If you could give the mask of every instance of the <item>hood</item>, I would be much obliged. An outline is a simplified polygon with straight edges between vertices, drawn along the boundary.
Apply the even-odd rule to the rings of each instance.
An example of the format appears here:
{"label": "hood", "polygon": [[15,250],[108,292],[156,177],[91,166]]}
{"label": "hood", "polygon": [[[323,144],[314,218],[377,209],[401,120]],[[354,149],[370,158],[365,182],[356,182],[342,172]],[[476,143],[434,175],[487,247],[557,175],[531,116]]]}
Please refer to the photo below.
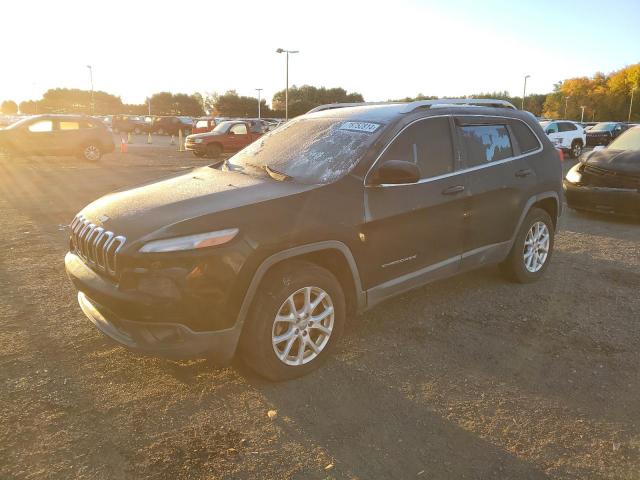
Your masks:
{"label": "hood", "polygon": [[219,132],[214,132],[210,131],[208,132],[199,133],[195,134],[192,134],[188,136],[189,139],[204,138],[220,135],[223,133]]}
{"label": "hood", "polygon": [[607,148],[601,150],[595,151],[588,156],[584,163],[615,171],[627,173],[640,174],[640,151],[635,150],[616,150]]}
{"label": "hood", "polygon": [[[196,226],[194,231],[188,231],[187,222],[245,206],[296,194],[316,188],[318,186],[276,181],[267,176],[263,177],[253,176],[235,172],[223,171],[208,167],[202,167],[189,172],[107,195],[91,203],[80,212],[85,218],[119,235],[125,235],[127,239],[134,240],[157,233],[170,232],[180,224],[180,234],[199,233]],[[213,224],[207,222],[207,229],[228,228],[239,225],[216,225],[213,219]]]}

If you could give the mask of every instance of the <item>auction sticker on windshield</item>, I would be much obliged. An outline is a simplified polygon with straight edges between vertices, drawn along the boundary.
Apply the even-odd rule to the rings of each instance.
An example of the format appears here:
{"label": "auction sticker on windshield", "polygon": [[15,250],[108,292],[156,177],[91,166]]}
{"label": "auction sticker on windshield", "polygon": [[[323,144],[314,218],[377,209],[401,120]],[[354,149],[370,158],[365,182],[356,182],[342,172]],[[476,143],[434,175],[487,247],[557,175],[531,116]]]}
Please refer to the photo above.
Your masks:
{"label": "auction sticker on windshield", "polygon": [[350,121],[344,123],[340,126],[340,130],[347,130],[368,133],[372,133],[376,131],[380,126],[380,124],[367,122],[354,122]]}

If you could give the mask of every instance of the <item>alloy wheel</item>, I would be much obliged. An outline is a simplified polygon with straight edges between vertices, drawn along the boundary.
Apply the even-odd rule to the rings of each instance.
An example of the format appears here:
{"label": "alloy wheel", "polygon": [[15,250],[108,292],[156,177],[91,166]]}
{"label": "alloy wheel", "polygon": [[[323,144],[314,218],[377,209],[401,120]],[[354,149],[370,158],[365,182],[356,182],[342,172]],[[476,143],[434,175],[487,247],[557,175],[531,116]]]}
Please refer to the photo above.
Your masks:
{"label": "alloy wheel", "polygon": [[100,151],[97,147],[93,145],[90,145],[84,148],[84,155],[85,159],[92,161],[97,161],[100,157]]}
{"label": "alloy wheel", "polygon": [[525,268],[531,273],[536,273],[543,267],[547,259],[549,253],[550,237],[550,232],[545,222],[537,221],[530,228],[525,238],[523,256]]}
{"label": "alloy wheel", "polygon": [[306,286],[293,293],[283,302],[275,317],[272,329],[272,347],[279,360],[287,365],[295,366],[305,364],[317,358],[329,342],[334,326],[334,308],[332,300],[328,293],[319,287],[311,286]]}

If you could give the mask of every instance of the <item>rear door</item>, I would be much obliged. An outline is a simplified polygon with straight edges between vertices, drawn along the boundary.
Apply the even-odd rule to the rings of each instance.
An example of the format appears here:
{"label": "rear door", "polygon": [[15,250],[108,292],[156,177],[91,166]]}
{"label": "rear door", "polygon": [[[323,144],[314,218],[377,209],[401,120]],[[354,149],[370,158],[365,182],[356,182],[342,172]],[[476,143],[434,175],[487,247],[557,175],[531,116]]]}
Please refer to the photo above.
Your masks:
{"label": "rear door", "polygon": [[[539,150],[541,146],[536,136],[526,124],[519,120],[496,117],[456,116],[456,129],[461,147],[466,179],[470,194],[469,201],[469,213],[465,223],[465,242],[462,263],[463,269],[488,262],[491,255],[500,255],[509,243],[514,234],[527,201],[535,194],[536,180],[535,170],[530,166],[531,154]],[[523,140],[519,143],[516,138],[516,133]]]}
{"label": "rear door", "polygon": [[81,149],[83,141],[80,121],[74,120],[58,119],[55,128],[56,132],[55,134],[59,149],[61,153],[72,154],[79,152]]}
{"label": "rear door", "polygon": [[407,126],[386,148],[369,175],[388,160],[402,160],[414,162],[419,166],[421,178],[417,183],[379,186],[366,186],[365,191],[365,223],[363,227],[366,263],[363,267],[363,279],[366,288],[378,285],[386,285],[384,295],[396,293],[388,290],[395,288],[402,290],[402,285],[417,279],[420,284],[425,275],[452,272],[458,269],[462,245],[462,236],[465,194],[464,176],[456,175],[456,157],[452,134],[452,123],[449,116],[421,119]]}

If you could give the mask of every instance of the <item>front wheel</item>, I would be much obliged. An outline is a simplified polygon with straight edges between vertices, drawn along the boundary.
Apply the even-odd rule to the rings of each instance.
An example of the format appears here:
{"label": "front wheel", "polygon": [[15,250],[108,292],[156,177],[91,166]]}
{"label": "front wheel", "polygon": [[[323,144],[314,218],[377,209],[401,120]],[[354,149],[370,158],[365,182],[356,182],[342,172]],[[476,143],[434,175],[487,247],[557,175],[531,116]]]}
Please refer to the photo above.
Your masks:
{"label": "front wheel", "polygon": [[207,146],[206,150],[207,154],[208,157],[214,159],[218,158],[222,152],[222,149],[220,145],[216,144],[212,144]]}
{"label": "front wheel", "polygon": [[315,264],[303,261],[292,261],[276,267],[266,275],[262,282],[243,332],[239,346],[245,363],[262,376],[274,381],[286,380],[305,375],[319,367],[329,356],[342,333],[345,321],[345,298],[340,284],[331,272]]}
{"label": "front wheel", "polygon": [[520,283],[528,283],[536,281],[541,277],[548,266],[552,254],[554,242],[554,226],[550,216],[545,210],[538,208],[532,208],[525,218],[517,235],[508,257],[501,265],[502,270],[510,279]]}

